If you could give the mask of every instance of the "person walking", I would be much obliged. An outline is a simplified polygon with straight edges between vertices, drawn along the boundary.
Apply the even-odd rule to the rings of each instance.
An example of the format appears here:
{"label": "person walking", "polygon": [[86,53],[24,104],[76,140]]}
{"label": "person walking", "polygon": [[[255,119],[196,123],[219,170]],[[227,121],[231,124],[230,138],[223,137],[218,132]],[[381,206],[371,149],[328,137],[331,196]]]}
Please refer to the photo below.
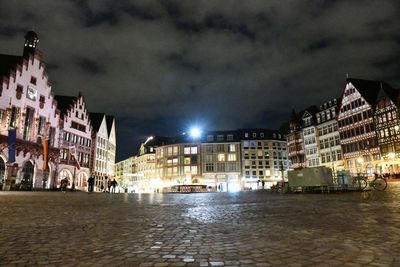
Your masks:
{"label": "person walking", "polygon": [[[112,183],[111,179],[108,179],[108,184],[107,182],[108,189],[109,194],[111,191],[110,192]],[[107,180],[107,175],[105,179]]]}
{"label": "person walking", "polygon": [[93,192],[94,186],[94,180],[93,176],[90,176],[88,180],[88,190],[89,194],[91,192]]}
{"label": "person walking", "polygon": [[113,194],[114,192],[115,194],[115,189],[118,184],[116,180],[114,178],[112,182],[111,181],[112,190],[111,188]]}

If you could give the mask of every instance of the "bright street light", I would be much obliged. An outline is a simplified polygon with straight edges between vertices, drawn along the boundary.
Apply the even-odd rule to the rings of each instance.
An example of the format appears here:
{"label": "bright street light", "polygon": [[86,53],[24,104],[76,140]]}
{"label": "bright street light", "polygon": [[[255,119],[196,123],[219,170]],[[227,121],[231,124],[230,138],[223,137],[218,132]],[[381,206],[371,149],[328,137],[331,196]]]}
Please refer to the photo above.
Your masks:
{"label": "bright street light", "polygon": [[195,138],[199,138],[201,135],[201,130],[199,128],[195,127],[191,129],[190,132],[191,137]]}
{"label": "bright street light", "polygon": [[388,152],[388,156],[390,159],[394,159],[396,157],[395,153],[391,152],[389,154]]}

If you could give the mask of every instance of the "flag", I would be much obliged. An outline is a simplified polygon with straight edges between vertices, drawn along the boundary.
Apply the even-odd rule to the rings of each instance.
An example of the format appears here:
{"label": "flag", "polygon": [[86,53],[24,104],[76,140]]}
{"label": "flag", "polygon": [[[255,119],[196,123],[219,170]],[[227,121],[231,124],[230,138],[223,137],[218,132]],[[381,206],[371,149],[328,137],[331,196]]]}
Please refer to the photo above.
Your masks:
{"label": "flag", "polygon": [[45,171],[47,170],[48,162],[48,158],[49,154],[48,152],[49,138],[48,140],[49,133],[48,135],[49,127],[50,123],[46,123],[44,133],[42,137],[43,155],[43,171]]}
{"label": "flag", "polygon": [[42,138],[43,154],[43,171],[46,171],[47,170],[48,162],[48,141],[50,140],[43,138]]}
{"label": "flag", "polygon": [[75,165],[78,170],[80,169],[80,165],[78,161],[76,147],[74,146],[70,146],[69,149],[70,153],[72,156],[73,160],[75,160]]}
{"label": "flag", "polygon": [[15,162],[16,158],[16,129],[9,129],[8,132],[8,162],[11,163]]}

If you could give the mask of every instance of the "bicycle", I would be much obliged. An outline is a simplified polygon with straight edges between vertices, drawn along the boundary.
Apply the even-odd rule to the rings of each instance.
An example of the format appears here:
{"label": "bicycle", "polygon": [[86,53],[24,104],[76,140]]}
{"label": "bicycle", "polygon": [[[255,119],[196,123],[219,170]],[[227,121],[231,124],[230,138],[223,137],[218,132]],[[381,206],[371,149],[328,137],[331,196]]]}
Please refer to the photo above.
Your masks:
{"label": "bicycle", "polygon": [[368,181],[368,177],[367,176],[363,176],[359,174],[353,178],[352,182],[352,186],[353,188],[357,188],[360,190],[364,190],[368,185],[376,190],[381,191],[385,190],[387,187],[387,183],[386,179],[382,177],[382,176],[375,173],[374,174],[374,178],[372,181]]}

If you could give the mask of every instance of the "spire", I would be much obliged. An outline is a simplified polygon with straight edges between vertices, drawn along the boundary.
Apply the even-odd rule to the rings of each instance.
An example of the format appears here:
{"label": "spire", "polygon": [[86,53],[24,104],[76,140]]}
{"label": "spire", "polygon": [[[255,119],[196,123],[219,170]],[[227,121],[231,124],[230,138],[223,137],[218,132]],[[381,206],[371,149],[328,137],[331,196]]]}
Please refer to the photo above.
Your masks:
{"label": "spire", "polygon": [[39,41],[37,33],[31,30],[32,31],[28,31],[25,35],[25,39],[24,48],[23,57],[27,58],[28,57],[32,54],[34,54],[36,49],[37,44]]}

